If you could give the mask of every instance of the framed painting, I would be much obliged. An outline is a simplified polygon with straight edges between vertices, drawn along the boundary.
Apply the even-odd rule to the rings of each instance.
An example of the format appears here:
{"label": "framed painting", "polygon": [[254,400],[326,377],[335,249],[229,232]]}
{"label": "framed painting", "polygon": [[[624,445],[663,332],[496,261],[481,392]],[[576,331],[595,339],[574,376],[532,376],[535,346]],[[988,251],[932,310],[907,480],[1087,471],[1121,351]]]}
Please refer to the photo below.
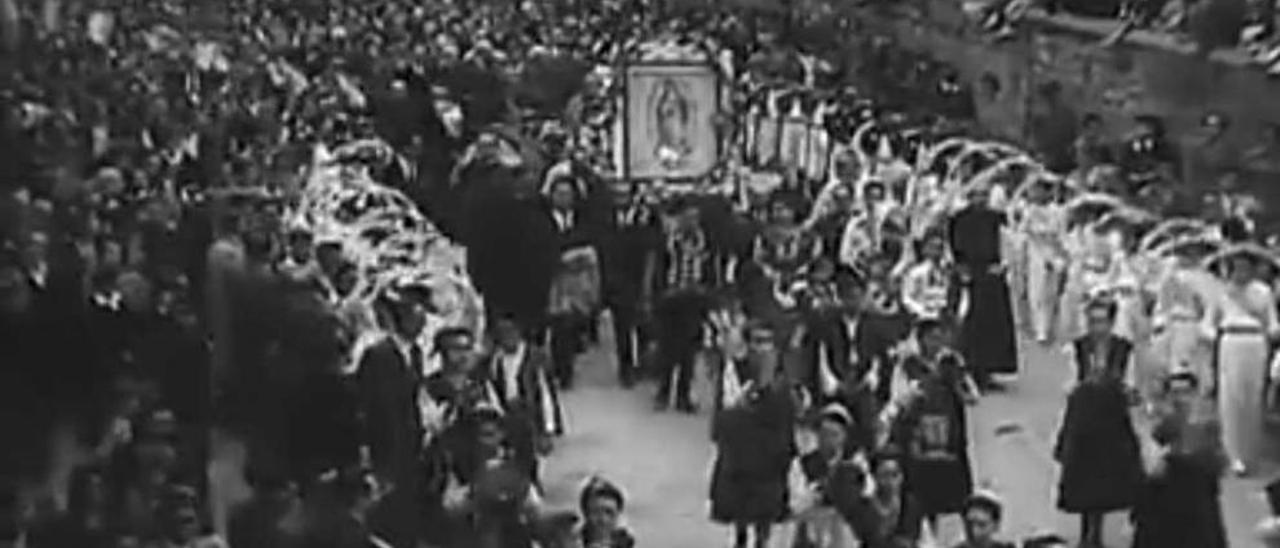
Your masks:
{"label": "framed painting", "polygon": [[646,63],[627,66],[624,73],[625,82],[622,157],[622,176],[631,179],[660,179],[668,181],[691,181],[708,175],[718,165],[720,141],[717,128],[719,113],[720,91],[718,74],[710,65],[699,63]]}

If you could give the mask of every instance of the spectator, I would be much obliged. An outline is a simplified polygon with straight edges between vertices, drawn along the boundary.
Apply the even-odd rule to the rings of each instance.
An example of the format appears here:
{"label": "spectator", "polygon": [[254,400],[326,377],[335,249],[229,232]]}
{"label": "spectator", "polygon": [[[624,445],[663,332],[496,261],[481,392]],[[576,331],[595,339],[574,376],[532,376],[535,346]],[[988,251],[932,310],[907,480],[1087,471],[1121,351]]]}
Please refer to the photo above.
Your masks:
{"label": "spectator", "polygon": [[1081,132],[1075,143],[1075,157],[1076,169],[1079,173],[1086,174],[1099,165],[1115,164],[1114,143],[1106,132],[1105,123],[1101,116],[1096,113],[1086,113],[1081,120]]}
{"label": "spectator", "polygon": [[1186,184],[1202,187],[1209,186],[1217,186],[1223,178],[1235,172],[1240,164],[1237,147],[1228,141],[1227,134],[1231,127],[1231,120],[1223,114],[1215,113],[1207,113],[1201,120],[1201,135],[1197,137],[1183,156],[1182,181]]}
{"label": "spectator", "polygon": [[1040,87],[1037,92],[1030,123],[1030,139],[1032,148],[1048,169],[1060,173],[1069,172],[1074,166],[1072,149],[1077,137],[1077,116],[1061,97],[1062,90],[1059,84],[1052,82]]}
{"label": "spectator", "polygon": [[1152,115],[1139,115],[1134,118],[1136,126],[1132,134],[1121,146],[1118,157],[1119,164],[1125,174],[1130,194],[1136,193],[1142,186],[1163,181],[1174,181],[1177,167],[1179,166],[1178,155],[1168,140],[1163,119]]}

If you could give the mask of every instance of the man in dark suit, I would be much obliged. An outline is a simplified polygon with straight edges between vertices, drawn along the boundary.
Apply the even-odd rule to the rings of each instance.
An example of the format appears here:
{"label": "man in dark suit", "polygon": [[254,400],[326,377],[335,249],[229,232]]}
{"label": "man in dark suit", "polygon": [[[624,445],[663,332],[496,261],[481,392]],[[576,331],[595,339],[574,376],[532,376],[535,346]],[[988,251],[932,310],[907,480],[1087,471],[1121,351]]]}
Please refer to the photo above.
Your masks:
{"label": "man in dark suit", "polygon": [[[567,277],[580,276],[572,264],[583,251],[593,248],[592,236],[582,207],[585,195],[579,180],[568,175],[551,180],[545,189],[547,207],[543,219],[553,227],[559,261],[550,285],[543,291],[550,291],[564,287],[561,283]],[[574,360],[584,349],[584,338],[588,325],[596,311],[588,308],[596,306],[577,292],[553,291],[549,305],[550,349],[554,373],[561,386],[566,389],[572,388],[575,378]]]}
{"label": "man in dark suit", "polygon": [[696,355],[702,340],[702,328],[712,295],[722,279],[717,259],[701,220],[701,211],[696,201],[680,200],[670,206],[678,219],[671,230],[664,234],[665,244],[662,253],[655,253],[645,268],[645,291],[642,302],[652,302],[659,350],[658,389],[655,400],[655,409],[666,410],[673,396],[677,410],[692,414],[698,409],[692,399],[691,386]]}
{"label": "man in dark suit", "polygon": [[624,387],[631,387],[636,379],[640,352],[645,348],[646,339],[640,315],[644,268],[645,264],[660,245],[661,230],[656,213],[638,200],[633,183],[622,181],[613,185],[613,203],[610,215],[604,221],[599,240],[604,306],[611,312],[618,364],[619,380]]}
{"label": "man in dark suit", "polygon": [[361,356],[357,377],[366,438],[374,472],[382,479],[394,485],[394,491],[374,510],[370,522],[375,532],[395,548],[414,548],[419,540],[420,526],[420,459],[424,435],[418,404],[419,391],[422,386],[424,353],[416,338],[426,324],[423,305],[408,294],[395,292],[385,297],[393,318],[392,333],[371,347]]}

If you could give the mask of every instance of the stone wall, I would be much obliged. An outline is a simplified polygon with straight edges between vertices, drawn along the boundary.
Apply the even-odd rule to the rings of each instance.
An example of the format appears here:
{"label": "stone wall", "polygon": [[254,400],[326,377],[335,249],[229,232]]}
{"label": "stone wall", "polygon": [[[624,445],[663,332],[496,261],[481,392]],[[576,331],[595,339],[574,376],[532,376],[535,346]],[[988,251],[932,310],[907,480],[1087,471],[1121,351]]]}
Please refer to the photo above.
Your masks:
{"label": "stone wall", "polygon": [[1280,78],[1268,78],[1260,68],[1249,66],[1239,52],[1220,52],[1207,59],[1193,56],[1190,46],[1171,37],[1136,31],[1124,44],[1108,48],[1100,46],[1102,39],[1115,29],[1119,23],[1060,16],[1033,15],[1013,38],[999,43],[973,32],[972,26],[951,2],[932,2],[924,6],[873,17],[873,26],[879,32],[888,32],[909,49],[926,52],[957,67],[970,82],[979,82],[985,74],[999,81],[1000,93],[994,96],[978,91],[980,116],[985,126],[997,135],[1018,141],[1023,137],[1032,93],[1042,83],[1053,81],[1061,83],[1065,96],[1080,113],[1097,112],[1109,121],[1109,129],[1117,134],[1129,131],[1134,114],[1153,114],[1164,118],[1173,136],[1187,139],[1206,110],[1224,112],[1237,122],[1231,137],[1245,147],[1255,142],[1265,123],[1280,123]]}

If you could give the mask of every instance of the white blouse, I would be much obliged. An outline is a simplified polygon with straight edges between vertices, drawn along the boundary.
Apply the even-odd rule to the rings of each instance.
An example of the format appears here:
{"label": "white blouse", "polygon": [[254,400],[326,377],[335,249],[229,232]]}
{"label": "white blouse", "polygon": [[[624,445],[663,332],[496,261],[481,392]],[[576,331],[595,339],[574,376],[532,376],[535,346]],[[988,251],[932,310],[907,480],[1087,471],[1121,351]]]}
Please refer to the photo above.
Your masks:
{"label": "white blouse", "polygon": [[1202,325],[1202,331],[1206,337],[1212,339],[1217,337],[1223,329],[1236,328],[1259,328],[1267,335],[1273,337],[1280,334],[1280,321],[1277,317],[1276,303],[1273,293],[1263,282],[1252,281],[1243,287],[1232,285],[1228,287],[1224,295],[1211,306]]}

